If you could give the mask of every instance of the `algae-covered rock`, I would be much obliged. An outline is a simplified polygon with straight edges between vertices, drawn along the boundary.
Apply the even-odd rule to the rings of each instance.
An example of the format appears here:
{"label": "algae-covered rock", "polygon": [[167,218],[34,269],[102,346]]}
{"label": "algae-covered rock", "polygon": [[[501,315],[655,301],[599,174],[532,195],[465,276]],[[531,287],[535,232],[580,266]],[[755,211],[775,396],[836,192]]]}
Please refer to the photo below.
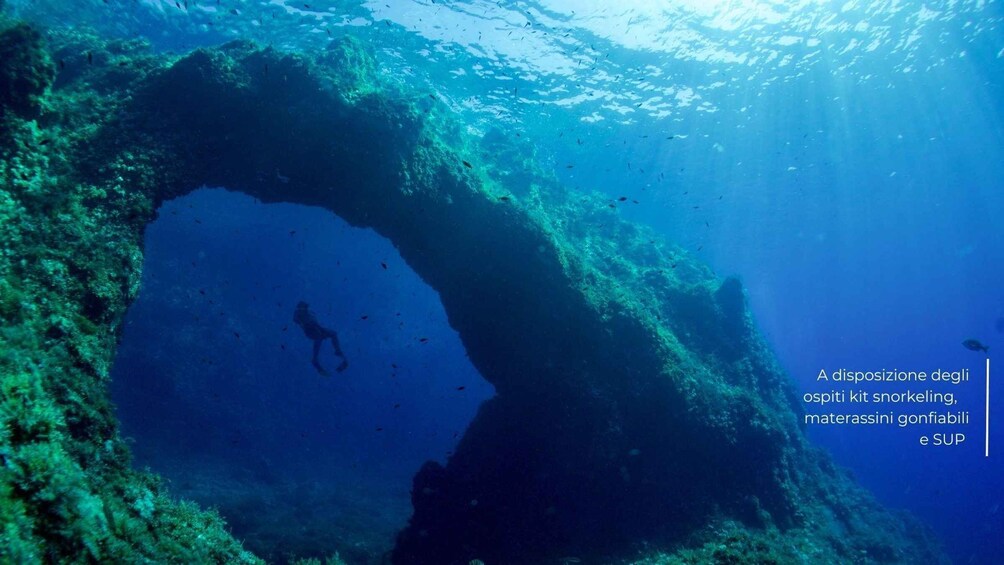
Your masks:
{"label": "algae-covered rock", "polygon": [[54,66],[43,46],[41,34],[27,24],[20,23],[0,32],[0,109],[28,118],[35,117],[39,113],[41,97],[54,78]]}
{"label": "algae-covered rock", "polygon": [[[4,55],[0,59],[5,87],[0,94],[4,111],[0,149],[0,459],[0,563],[101,562],[134,563],[257,562],[226,532],[218,516],[171,500],[155,478],[129,469],[129,452],[119,436],[105,385],[123,313],[138,289],[141,231],[153,215],[149,194],[136,188],[154,182],[143,165],[148,155],[108,152],[91,143],[104,125],[107,112],[121,103],[130,82],[106,79],[123,76],[125,66],[93,68],[86,77],[109,86],[104,95],[78,83],[65,83],[75,90],[49,89],[53,70],[46,49],[61,49],[61,44],[47,44],[34,29],[19,23],[1,33]],[[97,169],[107,175],[101,183],[84,182],[82,172]]]}
{"label": "algae-covered rock", "polygon": [[[268,202],[283,201],[325,207],[354,225],[369,226],[394,242],[410,266],[435,289],[472,362],[499,393],[483,405],[446,465],[427,463],[415,476],[412,520],[397,540],[394,563],[539,563],[578,553],[611,562],[634,553],[637,540],[730,563],[742,552],[768,560],[794,556],[787,546],[807,540],[823,553],[858,562],[937,561],[943,557],[915,523],[885,511],[806,442],[789,382],[751,322],[739,281],[719,281],[705,266],[641,228],[624,222],[599,198],[570,192],[532,165],[532,153],[491,138],[479,144],[421,97],[379,85],[373,60],[356,40],[345,40],[314,56],[288,54],[241,41],[171,59],[67,34],[53,48],[68,55],[86,43],[95,65],[78,67],[50,93],[51,65],[36,32],[18,25],[11,36],[13,58],[35,72],[3,101],[15,116],[7,120],[0,197],[2,223],[0,363],[0,516],[5,517],[1,559],[19,561],[81,559],[120,562],[255,562],[226,532],[218,516],[172,500],[154,478],[132,470],[104,389],[120,323],[138,288],[142,234],[158,203],[205,185],[233,187]],[[509,175],[493,151],[519,156],[525,170]],[[25,118],[45,104],[43,124],[27,123]],[[728,532],[698,536],[721,522],[735,525]],[[867,523],[885,524],[882,537],[868,530]]]}
{"label": "algae-covered rock", "polygon": [[328,45],[318,60],[327,71],[333,82],[347,101],[352,101],[363,95],[375,92],[379,89],[376,64],[372,57],[367,54],[360,41],[350,36],[342,36]]}

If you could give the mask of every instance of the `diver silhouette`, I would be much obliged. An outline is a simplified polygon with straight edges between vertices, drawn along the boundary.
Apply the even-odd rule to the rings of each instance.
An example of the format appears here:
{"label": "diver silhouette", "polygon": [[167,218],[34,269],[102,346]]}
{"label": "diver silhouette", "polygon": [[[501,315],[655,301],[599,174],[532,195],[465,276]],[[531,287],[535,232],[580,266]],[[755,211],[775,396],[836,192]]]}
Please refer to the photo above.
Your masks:
{"label": "diver silhouette", "polygon": [[342,363],[336,368],[336,372],[343,372],[348,366],[348,361],[340,347],[336,331],[325,328],[319,324],[314,314],[309,311],[309,305],[301,300],[297,305],[293,317],[293,321],[302,328],[307,338],[313,340],[313,347],[312,364],[319,373],[326,376],[330,374],[320,365],[318,358],[321,346],[326,339],[330,339],[336,355],[342,358]]}

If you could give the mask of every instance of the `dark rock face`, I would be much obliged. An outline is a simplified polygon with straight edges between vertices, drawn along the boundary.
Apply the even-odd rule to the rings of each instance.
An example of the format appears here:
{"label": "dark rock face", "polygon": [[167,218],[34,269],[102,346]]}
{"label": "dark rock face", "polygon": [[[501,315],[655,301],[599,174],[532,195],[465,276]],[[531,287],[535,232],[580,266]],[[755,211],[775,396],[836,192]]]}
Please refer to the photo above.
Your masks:
{"label": "dark rock face", "polygon": [[[374,82],[373,63],[355,42],[345,40],[311,61],[242,42],[194,52],[165,68],[148,67],[127,77],[90,76],[89,81],[129,91],[114,116],[67,151],[78,159],[74,180],[110,196],[84,200],[121,230],[113,236],[137,242],[152,205],[204,185],[229,187],[268,201],[285,201],[325,207],[355,225],[369,226],[394,242],[413,269],[439,292],[452,326],[458,331],[474,364],[499,394],[484,404],[446,466],[428,462],[415,476],[412,498],[416,512],[393,552],[394,563],[441,564],[469,562],[539,563],[578,553],[613,558],[630,554],[637,540],[675,544],[719,521],[729,520],[747,528],[783,528],[777,550],[790,553],[793,539],[811,539],[834,555],[857,556],[863,546],[891,551],[896,558],[939,559],[931,545],[905,542],[915,527],[884,512],[804,442],[790,385],[753,328],[738,280],[717,281],[704,267],[616,217],[600,200],[568,194],[552,179],[536,170],[491,176],[501,166],[471,143],[461,152],[450,116],[426,98],[390,92]],[[66,295],[74,308],[111,335],[133,291],[88,298],[85,292]],[[866,522],[874,517],[890,523],[888,539],[869,537]],[[825,524],[841,515],[839,538]],[[119,267],[135,278],[138,266]],[[97,370],[74,368],[92,379]],[[491,154],[504,142],[493,136]]]}
{"label": "dark rock face", "polygon": [[19,24],[0,32],[0,110],[12,112],[23,117],[33,118],[38,115],[40,98],[54,78],[54,67],[47,53],[43,48],[41,34],[26,24]]}

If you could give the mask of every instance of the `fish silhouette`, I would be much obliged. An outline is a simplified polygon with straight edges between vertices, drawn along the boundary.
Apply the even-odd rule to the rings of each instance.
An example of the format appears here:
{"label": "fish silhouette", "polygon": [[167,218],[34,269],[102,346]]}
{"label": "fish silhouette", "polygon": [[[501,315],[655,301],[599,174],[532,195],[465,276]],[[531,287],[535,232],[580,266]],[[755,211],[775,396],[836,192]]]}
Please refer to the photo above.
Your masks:
{"label": "fish silhouette", "polygon": [[988,352],[988,347],[984,345],[979,341],[975,339],[968,339],[964,341],[963,340],[962,345],[966,348],[973,351],[979,351]]}

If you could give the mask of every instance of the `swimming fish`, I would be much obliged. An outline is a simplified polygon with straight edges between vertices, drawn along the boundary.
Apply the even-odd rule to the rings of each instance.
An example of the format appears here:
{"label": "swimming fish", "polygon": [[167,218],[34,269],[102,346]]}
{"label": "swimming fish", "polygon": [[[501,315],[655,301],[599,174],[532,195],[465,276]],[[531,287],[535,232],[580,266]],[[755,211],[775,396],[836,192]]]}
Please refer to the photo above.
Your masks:
{"label": "swimming fish", "polygon": [[964,347],[972,351],[979,351],[988,352],[988,347],[984,345],[979,341],[975,339],[968,339],[962,342],[962,344]]}

